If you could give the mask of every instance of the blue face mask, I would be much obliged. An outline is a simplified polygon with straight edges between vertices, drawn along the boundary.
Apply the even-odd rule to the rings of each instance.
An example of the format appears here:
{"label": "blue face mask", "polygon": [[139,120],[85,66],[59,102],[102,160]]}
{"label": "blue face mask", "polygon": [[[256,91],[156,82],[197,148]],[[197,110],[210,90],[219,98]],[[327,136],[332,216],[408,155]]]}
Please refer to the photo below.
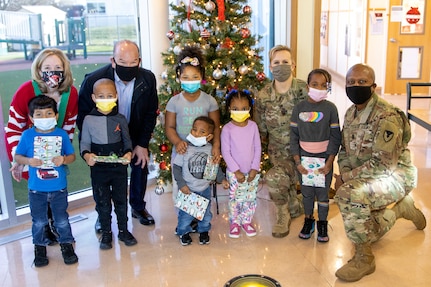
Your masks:
{"label": "blue face mask", "polygon": [[201,85],[201,81],[199,80],[195,81],[181,81],[181,87],[185,92],[193,94],[194,93],[199,90]]}

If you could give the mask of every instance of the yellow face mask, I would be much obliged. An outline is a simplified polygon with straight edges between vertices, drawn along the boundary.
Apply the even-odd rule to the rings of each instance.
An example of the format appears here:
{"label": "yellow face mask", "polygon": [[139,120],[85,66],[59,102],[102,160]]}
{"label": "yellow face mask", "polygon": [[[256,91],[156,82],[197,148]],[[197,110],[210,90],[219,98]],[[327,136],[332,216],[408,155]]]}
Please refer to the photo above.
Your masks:
{"label": "yellow face mask", "polygon": [[250,115],[249,111],[231,111],[231,119],[235,121],[240,123],[245,121],[246,120],[250,117]]}
{"label": "yellow face mask", "polygon": [[96,107],[102,112],[108,112],[112,111],[113,108],[117,105],[116,103],[116,99],[96,99]]}

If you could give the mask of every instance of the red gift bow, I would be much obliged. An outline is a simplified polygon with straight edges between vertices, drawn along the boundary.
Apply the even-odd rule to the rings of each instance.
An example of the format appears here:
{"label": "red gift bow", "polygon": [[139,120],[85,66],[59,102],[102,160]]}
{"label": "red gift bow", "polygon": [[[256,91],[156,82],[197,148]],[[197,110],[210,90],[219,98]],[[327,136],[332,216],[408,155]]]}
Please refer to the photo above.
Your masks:
{"label": "red gift bow", "polygon": [[225,20],[225,5],[224,0],[217,0],[218,14],[218,20],[223,21]]}

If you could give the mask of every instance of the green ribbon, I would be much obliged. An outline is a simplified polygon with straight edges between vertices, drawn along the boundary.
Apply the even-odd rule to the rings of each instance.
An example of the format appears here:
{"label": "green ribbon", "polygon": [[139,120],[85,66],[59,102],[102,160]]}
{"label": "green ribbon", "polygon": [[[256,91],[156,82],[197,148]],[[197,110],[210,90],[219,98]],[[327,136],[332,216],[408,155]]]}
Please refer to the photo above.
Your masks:
{"label": "green ribbon", "polygon": [[[57,122],[57,127],[62,128],[66,113],[67,106],[70,94],[71,87],[66,92],[62,93],[60,102],[59,111],[59,116]],[[43,94],[40,89],[37,82],[33,79],[32,83],[35,94],[37,96],[43,95]]]}

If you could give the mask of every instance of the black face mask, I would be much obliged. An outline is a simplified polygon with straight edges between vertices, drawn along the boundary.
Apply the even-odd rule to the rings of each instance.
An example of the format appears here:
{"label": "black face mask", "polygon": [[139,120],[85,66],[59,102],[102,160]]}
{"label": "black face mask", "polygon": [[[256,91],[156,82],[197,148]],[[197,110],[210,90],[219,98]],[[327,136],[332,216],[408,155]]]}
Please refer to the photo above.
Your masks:
{"label": "black face mask", "polygon": [[115,70],[119,78],[123,81],[128,82],[134,79],[138,74],[139,70],[139,66],[128,67],[122,66],[116,63],[116,67]]}
{"label": "black face mask", "polygon": [[349,99],[355,104],[362,104],[366,102],[371,97],[372,93],[371,88],[374,84],[370,86],[356,86],[346,87],[346,92]]}

